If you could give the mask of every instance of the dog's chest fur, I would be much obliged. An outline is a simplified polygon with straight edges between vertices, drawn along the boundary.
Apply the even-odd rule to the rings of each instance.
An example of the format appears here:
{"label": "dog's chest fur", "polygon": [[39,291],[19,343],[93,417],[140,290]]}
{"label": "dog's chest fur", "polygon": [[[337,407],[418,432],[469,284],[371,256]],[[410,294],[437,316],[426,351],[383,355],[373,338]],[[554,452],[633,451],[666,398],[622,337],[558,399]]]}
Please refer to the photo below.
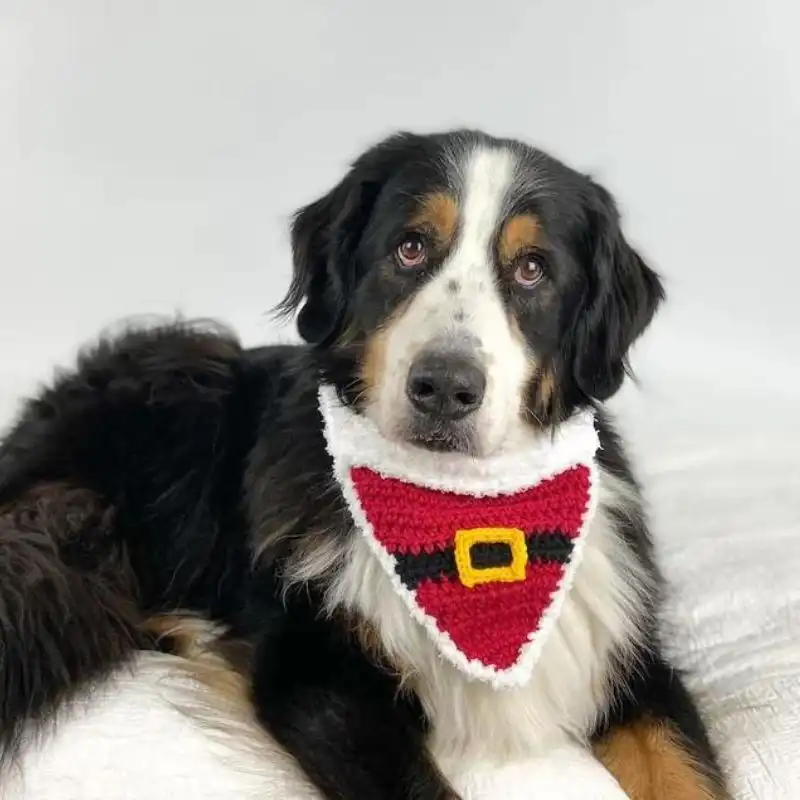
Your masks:
{"label": "dog's chest fur", "polygon": [[499,690],[486,683],[468,678],[439,655],[425,630],[413,619],[362,536],[353,533],[325,598],[330,611],[345,610],[368,621],[379,637],[382,650],[400,674],[404,687],[417,694],[431,723],[430,749],[445,771],[465,758],[490,761],[534,755],[568,739],[585,740],[606,706],[610,671],[635,645],[639,633],[643,595],[647,580],[645,571],[619,537],[616,515],[637,504],[632,488],[601,469],[598,509],[587,537],[583,559],[556,626],[545,645],[530,682],[520,687]]}

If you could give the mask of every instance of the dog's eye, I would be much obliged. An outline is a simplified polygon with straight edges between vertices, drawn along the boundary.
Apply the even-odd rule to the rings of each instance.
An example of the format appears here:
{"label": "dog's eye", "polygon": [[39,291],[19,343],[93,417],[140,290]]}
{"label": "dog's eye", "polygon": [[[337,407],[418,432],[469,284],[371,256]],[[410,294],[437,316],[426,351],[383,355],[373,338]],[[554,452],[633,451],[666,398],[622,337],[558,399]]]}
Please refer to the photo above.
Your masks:
{"label": "dog's eye", "polygon": [[539,284],[544,277],[544,270],[541,258],[533,253],[526,253],[517,257],[514,263],[514,279],[519,286],[526,289],[530,289]]}
{"label": "dog's eye", "polygon": [[425,243],[421,235],[413,233],[406,234],[398,246],[396,252],[398,263],[405,268],[418,268],[426,263],[428,255]]}

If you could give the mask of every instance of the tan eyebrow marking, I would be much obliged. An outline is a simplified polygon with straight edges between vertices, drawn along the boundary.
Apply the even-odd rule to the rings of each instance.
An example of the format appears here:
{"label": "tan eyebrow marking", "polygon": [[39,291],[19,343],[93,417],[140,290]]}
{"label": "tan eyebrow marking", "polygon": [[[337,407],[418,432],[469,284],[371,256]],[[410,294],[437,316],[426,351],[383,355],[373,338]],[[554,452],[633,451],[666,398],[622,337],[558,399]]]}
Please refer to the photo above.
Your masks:
{"label": "tan eyebrow marking", "polygon": [[459,211],[458,205],[454,197],[445,192],[434,192],[423,197],[415,215],[411,218],[411,224],[431,233],[435,237],[437,246],[446,249],[450,247],[455,237],[458,223]]}
{"label": "tan eyebrow marking", "polygon": [[498,251],[501,263],[508,263],[521,253],[534,248],[543,246],[545,239],[540,220],[535,214],[521,214],[509,218],[502,228],[498,244]]}

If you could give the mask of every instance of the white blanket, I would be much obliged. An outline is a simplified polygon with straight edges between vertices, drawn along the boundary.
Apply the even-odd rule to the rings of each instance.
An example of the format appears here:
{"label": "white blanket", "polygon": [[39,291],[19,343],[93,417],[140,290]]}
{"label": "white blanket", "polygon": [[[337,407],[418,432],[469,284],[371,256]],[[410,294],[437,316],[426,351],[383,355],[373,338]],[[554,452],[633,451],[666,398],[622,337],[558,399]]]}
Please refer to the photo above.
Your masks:
{"label": "white blanket", "polygon": [[[214,728],[201,728],[189,720],[173,703],[188,686],[170,667],[168,656],[145,656],[134,671],[119,675],[72,714],[69,720],[43,746],[33,747],[25,759],[23,774],[17,774],[0,795],[5,800],[212,800],[218,798],[294,800],[319,800],[319,794],[309,785],[292,761],[254,728],[251,747],[243,747],[241,734],[232,739]],[[546,759],[508,766],[504,770],[488,769],[477,764],[469,774],[451,776],[467,800],[527,800],[531,797],[567,800],[623,800],[624,795],[612,778],[586,753],[577,748],[558,751]]]}

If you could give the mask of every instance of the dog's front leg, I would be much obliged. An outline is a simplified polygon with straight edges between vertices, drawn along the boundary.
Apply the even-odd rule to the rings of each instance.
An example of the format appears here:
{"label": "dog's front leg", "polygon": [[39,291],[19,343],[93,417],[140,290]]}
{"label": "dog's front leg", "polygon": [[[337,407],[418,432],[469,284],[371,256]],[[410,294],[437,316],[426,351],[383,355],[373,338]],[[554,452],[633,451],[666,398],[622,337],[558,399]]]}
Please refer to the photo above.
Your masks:
{"label": "dog's front leg", "polygon": [[361,650],[333,623],[305,612],[291,615],[285,624],[263,636],[256,653],[253,677],[253,695],[259,719],[281,745],[287,749],[326,798],[333,800],[459,800],[457,795],[442,776],[427,751],[421,710],[398,693],[397,681],[370,662]]}

